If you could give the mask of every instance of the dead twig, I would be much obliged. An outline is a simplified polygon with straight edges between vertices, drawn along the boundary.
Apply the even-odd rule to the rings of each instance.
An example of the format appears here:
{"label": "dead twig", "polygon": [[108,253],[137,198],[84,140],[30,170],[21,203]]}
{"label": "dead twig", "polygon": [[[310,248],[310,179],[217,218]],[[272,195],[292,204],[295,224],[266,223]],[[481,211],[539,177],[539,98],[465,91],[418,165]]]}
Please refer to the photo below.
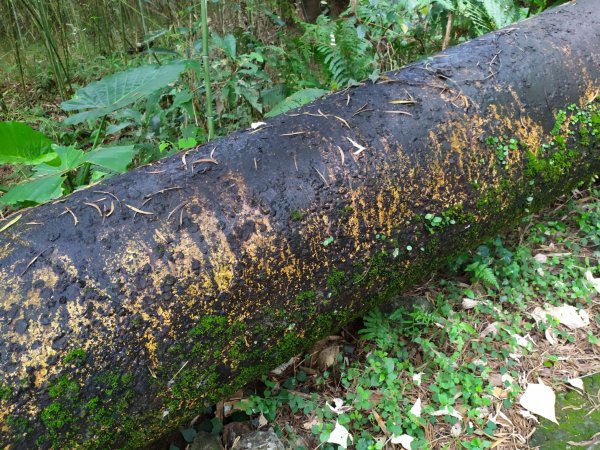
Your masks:
{"label": "dead twig", "polygon": [[20,275],[22,277],[28,270],[44,253],[51,248],[53,247],[51,246],[49,246],[41,252],[34,257],[25,268]]}
{"label": "dead twig", "polygon": [[80,222],[79,221],[77,217],[71,209],[67,207],[65,207],[65,211],[58,216],[61,216],[68,213],[73,217],[74,222],[74,226],[78,226],[76,225]]}

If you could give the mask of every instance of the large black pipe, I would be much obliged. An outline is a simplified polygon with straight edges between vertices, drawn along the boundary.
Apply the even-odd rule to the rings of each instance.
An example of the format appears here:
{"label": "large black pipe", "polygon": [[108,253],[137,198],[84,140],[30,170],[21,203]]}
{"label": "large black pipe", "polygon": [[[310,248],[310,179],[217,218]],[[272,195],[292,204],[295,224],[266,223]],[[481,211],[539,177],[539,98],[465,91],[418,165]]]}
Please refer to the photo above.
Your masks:
{"label": "large black pipe", "polygon": [[600,85],[600,9],[596,0],[579,0],[444,52],[383,77],[378,82],[338,92],[293,113],[277,117],[259,130],[238,132],[199,149],[146,166],[74,194],[60,202],[33,208],[0,234],[0,445],[12,448],[98,448],[141,447],[233,389],[265,372],[374,304],[417,281],[461,249],[469,247],[536,208],[545,205],[599,170],[599,121],[597,96]]}

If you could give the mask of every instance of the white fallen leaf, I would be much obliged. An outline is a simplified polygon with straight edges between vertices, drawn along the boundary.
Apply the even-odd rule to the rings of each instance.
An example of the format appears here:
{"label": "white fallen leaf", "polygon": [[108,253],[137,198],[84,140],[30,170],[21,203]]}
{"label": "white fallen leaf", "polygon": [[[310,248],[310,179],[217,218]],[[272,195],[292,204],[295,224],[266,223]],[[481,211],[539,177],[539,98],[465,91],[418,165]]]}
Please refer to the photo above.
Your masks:
{"label": "white fallen leaf", "polygon": [[584,391],[585,390],[583,380],[580,378],[570,378],[572,379],[568,379],[568,383],[574,387],[582,391]]}
{"label": "white fallen leaf", "polygon": [[543,269],[539,267],[536,270],[536,271],[540,277],[544,277],[545,275],[545,273]]}
{"label": "white fallen leaf", "polygon": [[462,431],[462,429],[461,422],[457,422],[457,423],[453,425],[450,432],[452,437],[457,438],[461,435]]}
{"label": "white fallen leaf", "polygon": [[547,340],[551,345],[555,345],[559,342],[558,341],[554,334],[554,330],[552,329],[553,328],[547,327],[544,333]]}
{"label": "white fallen leaf", "polygon": [[521,397],[519,401],[520,405],[532,413],[545,418],[557,424],[558,424],[555,413],[555,408],[556,396],[552,388],[546,385],[540,380],[540,384],[530,383]]}
{"label": "white fallen leaf", "polygon": [[469,310],[475,308],[480,302],[476,300],[466,297],[462,299],[462,308],[465,310]]}
{"label": "white fallen leaf", "polygon": [[[502,375],[502,380],[504,383],[508,381],[511,385],[513,384],[514,380],[514,378],[508,373],[506,373]],[[512,389],[512,386],[509,386],[508,389]]]}
{"label": "white fallen leaf", "polygon": [[499,322],[495,322],[490,324],[480,333],[480,337],[483,338],[490,334],[494,337],[498,332],[498,328]]}
{"label": "white fallen leaf", "polygon": [[339,445],[345,449],[347,448],[349,438],[351,442],[353,442],[353,438],[349,433],[347,429],[336,420],[336,424],[329,437],[327,441],[329,443],[335,444]]}
{"label": "white fallen leaf", "polygon": [[400,444],[406,450],[411,450],[411,445],[414,440],[415,439],[411,436],[406,434],[404,434],[400,436],[392,436],[391,440],[389,441],[393,444]]}
{"label": "white fallen leaf", "polygon": [[535,255],[534,258],[536,261],[542,264],[546,263],[548,258],[547,257],[546,255],[539,253]]}
{"label": "white fallen leaf", "polygon": [[534,421],[537,423],[539,423],[538,419],[528,411],[526,410],[519,410],[519,414],[523,417]]}
{"label": "white fallen leaf", "polygon": [[547,321],[547,315],[546,311],[542,308],[538,306],[538,307],[535,308],[531,314],[532,318],[535,320],[536,324],[542,323],[546,323]]}
{"label": "white fallen leaf", "polygon": [[417,417],[421,417],[422,408],[421,405],[421,400],[422,399],[418,398],[415,403],[412,407],[409,412]]}
{"label": "white fallen leaf", "polygon": [[498,387],[504,386],[504,381],[501,374],[499,373],[491,373],[488,379],[489,383],[493,386]]}
{"label": "white fallen leaf", "polygon": [[253,122],[255,123],[251,123],[251,129],[254,130],[255,130],[263,126],[267,125],[267,123],[265,122]]}
{"label": "white fallen leaf", "polygon": [[518,345],[525,348],[531,348],[531,345],[535,343],[533,341],[532,339],[529,334],[528,334],[524,336],[519,336],[521,335],[514,333],[516,334],[512,334],[512,337],[515,338],[517,345]]}
{"label": "white fallen leaf", "polygon": [[589,325],[590,321],[589,315],[586,310],[583,309],[579,310],[573,306],[569,305],[564,305],[559,307],[551,306],[547,306],[545,310],[547,314],[559,321],[559,323],[564,325],[572,330],[585,327]]}
{"label": "white fallen leaf", "polygon": [[258,420],[259,425],[258,428],[261,428],[267,425],[268,423],[268,421],[262,412],[261,412],[259,417]]}
{"label": "white fallen leaf", "polygon": [[446,406],[444,409],[438,410],[431,413],[431,415],[436,416],[446,416],[446,415],[454,417],[460,420],[462,420],[462,415],[457,411],[453,409],[451,410],[450,411],[450,407]]}
{"label": "white fallen leaf", "polygon": [[420,386],[423,373],[417,373],[412,375],[412,380],[413,382],[416,386]]}
{"label": "white fallen leaf", "polygon": [[335,406],[331,406],[327,401],[326,405],[335,413],[339,415],[353,408],[350,407],[352,406],[344,406],[344,401],[340,398],[333,398],[332,400]]}
{"label": "white fallen leaf", "polygon": [[353,154],[358,156],[361,153],[365,150],[366,150],[366,147],[362,146],[352,139],[348,137],[345,138],[357,149]]}
{"label": "white fallen leaf", "polygon": [[311,421],[305,422],[302,426],[303,428],[307,430],[311,430],[313,426],[317,426],[322,424],[322,421],[317,417],[315,417],[310,420]]}
{"label": "white fallen leaf", "polygon": [[170,410],[166,409],[168,410],[163,410],[162,415],[163,420],[166,417],[170,414]]}
{"label": "white fallen leaf", "polygon": [[594,278],[592,274],[589,270],[585,272],[585,274],[586,280],[591,283],[595,290],[599,293],[600,293],[600,278]]}
{"label": "white fallen leaf", "polygon": [[272,370],[271,369],[271,373],[272,373],[279,376],[283,374],[283,372],[295,362],[296,358],[292,357],[290,360],[284,363]]}
{"label": "white fallen leaf", "polygon": [[490,420],[499,425],[506,427],[510,427],[514,426],[511,420],[500,410],[498,410],[498,412],[492,417],[490,417]]}

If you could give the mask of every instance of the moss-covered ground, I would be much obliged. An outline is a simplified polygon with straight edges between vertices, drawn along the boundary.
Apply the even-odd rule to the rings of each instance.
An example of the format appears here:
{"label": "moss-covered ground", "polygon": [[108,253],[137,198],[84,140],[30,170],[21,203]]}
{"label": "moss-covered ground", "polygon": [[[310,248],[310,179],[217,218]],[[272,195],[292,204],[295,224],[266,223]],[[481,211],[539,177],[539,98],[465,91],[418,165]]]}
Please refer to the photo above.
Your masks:
{"label": "moss-covered ground", "polygon": [[597,374],[584,378],[584,393],[574,389],[563,392],[558,395],[556,408],[558,424],[542,419],[539,427],[530,442],[532,446],[538,446],[545,450],[579,449],[584,448],[589,449],[600,448],[600,409],[598,401],[600,397],[600,374]]}

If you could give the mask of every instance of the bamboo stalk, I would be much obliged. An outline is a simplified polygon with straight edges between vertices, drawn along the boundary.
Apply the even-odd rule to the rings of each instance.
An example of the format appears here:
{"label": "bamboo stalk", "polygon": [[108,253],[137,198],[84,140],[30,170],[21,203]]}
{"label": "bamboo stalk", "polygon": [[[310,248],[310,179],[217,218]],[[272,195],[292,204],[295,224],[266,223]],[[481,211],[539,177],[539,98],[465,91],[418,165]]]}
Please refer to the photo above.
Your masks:
{"label": "bamboo stalk", "polygon": [[206,97],[206,112],[208,131],[208,136],[209,142],[214,136],[214,122],[212,104],[212,94],[209,61],[208,34],[207,2],[208,0],[202,0],[201,7],[202,35],[202,46],[203,52],[202,56],[204,71],[204,81]]}

